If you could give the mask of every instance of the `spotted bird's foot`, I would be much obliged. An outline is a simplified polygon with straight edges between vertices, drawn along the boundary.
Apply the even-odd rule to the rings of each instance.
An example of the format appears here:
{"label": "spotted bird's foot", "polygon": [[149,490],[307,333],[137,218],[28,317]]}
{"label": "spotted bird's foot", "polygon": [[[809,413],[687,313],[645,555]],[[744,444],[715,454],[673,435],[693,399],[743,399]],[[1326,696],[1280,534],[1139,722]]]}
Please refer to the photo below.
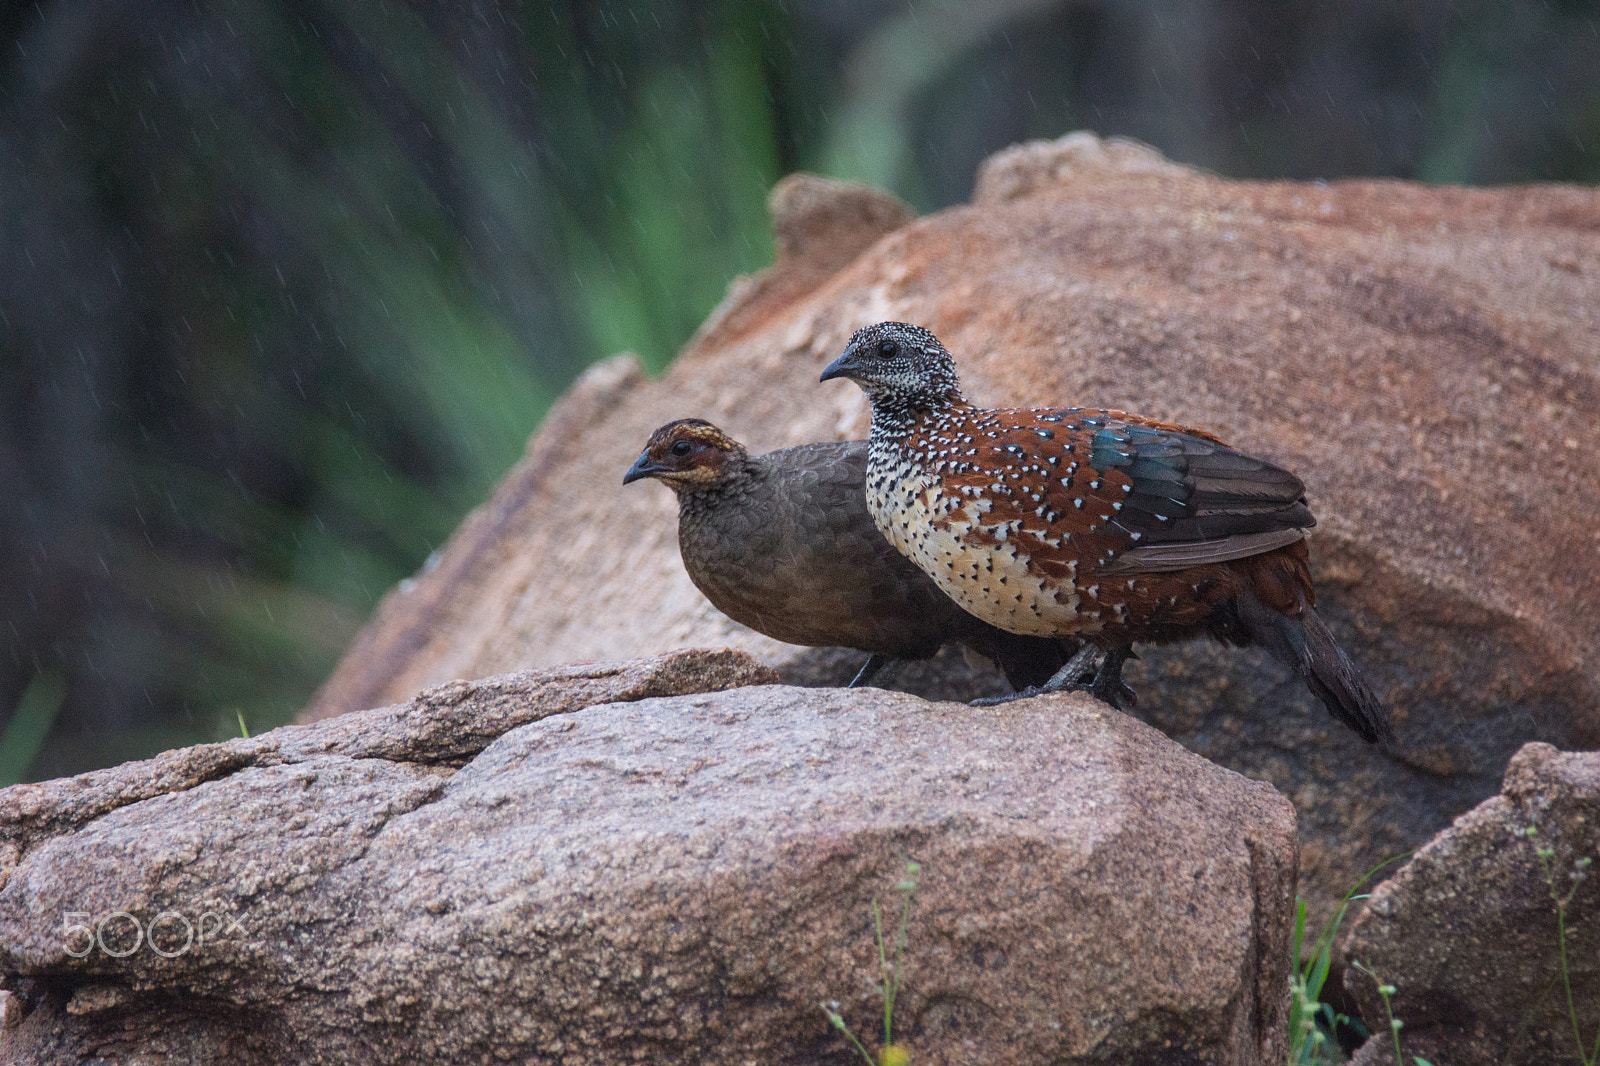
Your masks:
{"label": "spotted bird's foot", "polygon": [[971,702],[971,706],[994,706],[1049,693],[1065,691],[1085,691],[1118,710],[1137,705],[1137,694],[1121,680],[1121,669],[1126,659],[1136,657],[1129,647],[1104,652],[1090,644],[1084,644],[1065,665],[1042,686],[1031,686],[1006,696],[982,698]]}
{"label": "spotted bird's foot", "polygon": [[1106,654],[1087,689],[1092,695],[1116,709],[1122,710],[1124,699],[1130,708],[1137,705],[1137,697],[1133,690],[1122,681],[1121,668],[1128,658],[1137,658],[1130,647],[1112,649]]}

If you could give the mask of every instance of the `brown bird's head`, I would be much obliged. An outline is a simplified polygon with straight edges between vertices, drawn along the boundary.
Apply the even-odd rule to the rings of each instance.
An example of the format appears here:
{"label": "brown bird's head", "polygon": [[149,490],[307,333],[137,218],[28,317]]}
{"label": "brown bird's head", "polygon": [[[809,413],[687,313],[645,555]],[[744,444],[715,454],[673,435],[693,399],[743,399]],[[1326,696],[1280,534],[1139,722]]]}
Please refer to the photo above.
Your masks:
{"label": "brown bird's head", "polygon": [[623,485],[644,478],[656,478],[680,494],[713,486],[747,457],[746,449],[714,425],[701,419],[683,419],[666,424],[654,431],[641,454],[624,475]]}
{"label": "brown bird's head", "polygon": [[931,332],[919,326],[896,322],[882,322],[859,330],[851,338],[843,352],[822,372],[821,381],[842,377],[857,381],[872,402],[875,409],[925,409],[938,407],[961,398],[954,362],[950,354]]}

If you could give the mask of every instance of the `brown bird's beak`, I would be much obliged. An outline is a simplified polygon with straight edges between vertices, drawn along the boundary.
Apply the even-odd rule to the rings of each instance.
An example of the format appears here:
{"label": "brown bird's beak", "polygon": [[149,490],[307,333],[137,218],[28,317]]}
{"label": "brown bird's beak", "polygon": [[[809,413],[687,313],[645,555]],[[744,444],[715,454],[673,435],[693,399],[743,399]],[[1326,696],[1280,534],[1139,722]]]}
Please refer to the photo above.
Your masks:
{"label": "brown bird's beak", "polygon": [[664,472],[664,468],[656,465],[649,461],[649,454],[647,450],[641,454],[625,473],[622,484],[626,485],[640,479],[652,477]]}
{"label": "brown bird's beak", "polygon": [[824,369],[819,380],[823,382],[837,378],[854,378],[860,367],[857,358],[857,351],[855,346],[851,345]]}

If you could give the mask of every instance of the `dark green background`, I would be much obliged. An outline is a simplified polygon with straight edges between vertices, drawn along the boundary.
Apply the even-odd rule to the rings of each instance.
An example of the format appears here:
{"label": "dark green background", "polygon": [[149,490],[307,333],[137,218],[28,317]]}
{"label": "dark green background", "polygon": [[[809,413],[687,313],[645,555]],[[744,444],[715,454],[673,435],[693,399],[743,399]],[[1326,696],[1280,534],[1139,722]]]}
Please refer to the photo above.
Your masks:
{"label": "dark green background", "polygon": [[326,674],[383,590],[419,566],[512,462],[551,401],[589,361],[626,348],[663,367],[737,275],[770,262],[764,194],[794,168],[871,181],[929,211],[967,198],[977,162],[1009,142],[1082,128],[1145,139],[1174,159],[1230,175],[1304,178],[1379,175],[1475,184],[1600,178],[1600,11],[1596,3],[1296,2],[847,2],[480,3],[32,0],[4,8],[0,78],[0,633],[0,782],[54,776],[285,722]]}

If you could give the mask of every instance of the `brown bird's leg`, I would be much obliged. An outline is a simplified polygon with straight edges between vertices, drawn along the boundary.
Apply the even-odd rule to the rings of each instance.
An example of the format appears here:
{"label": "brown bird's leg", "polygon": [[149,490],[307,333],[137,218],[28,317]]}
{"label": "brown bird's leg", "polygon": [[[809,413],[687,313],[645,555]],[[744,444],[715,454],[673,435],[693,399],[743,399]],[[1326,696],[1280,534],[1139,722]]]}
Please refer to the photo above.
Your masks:
{"label": "brown bird's leg", "polygon": [[863,686],[880,672],[883,667],[890,661],[888,657],[875,653],[871,653],[868,658],[855,676],[846,687],[851,688]]}

